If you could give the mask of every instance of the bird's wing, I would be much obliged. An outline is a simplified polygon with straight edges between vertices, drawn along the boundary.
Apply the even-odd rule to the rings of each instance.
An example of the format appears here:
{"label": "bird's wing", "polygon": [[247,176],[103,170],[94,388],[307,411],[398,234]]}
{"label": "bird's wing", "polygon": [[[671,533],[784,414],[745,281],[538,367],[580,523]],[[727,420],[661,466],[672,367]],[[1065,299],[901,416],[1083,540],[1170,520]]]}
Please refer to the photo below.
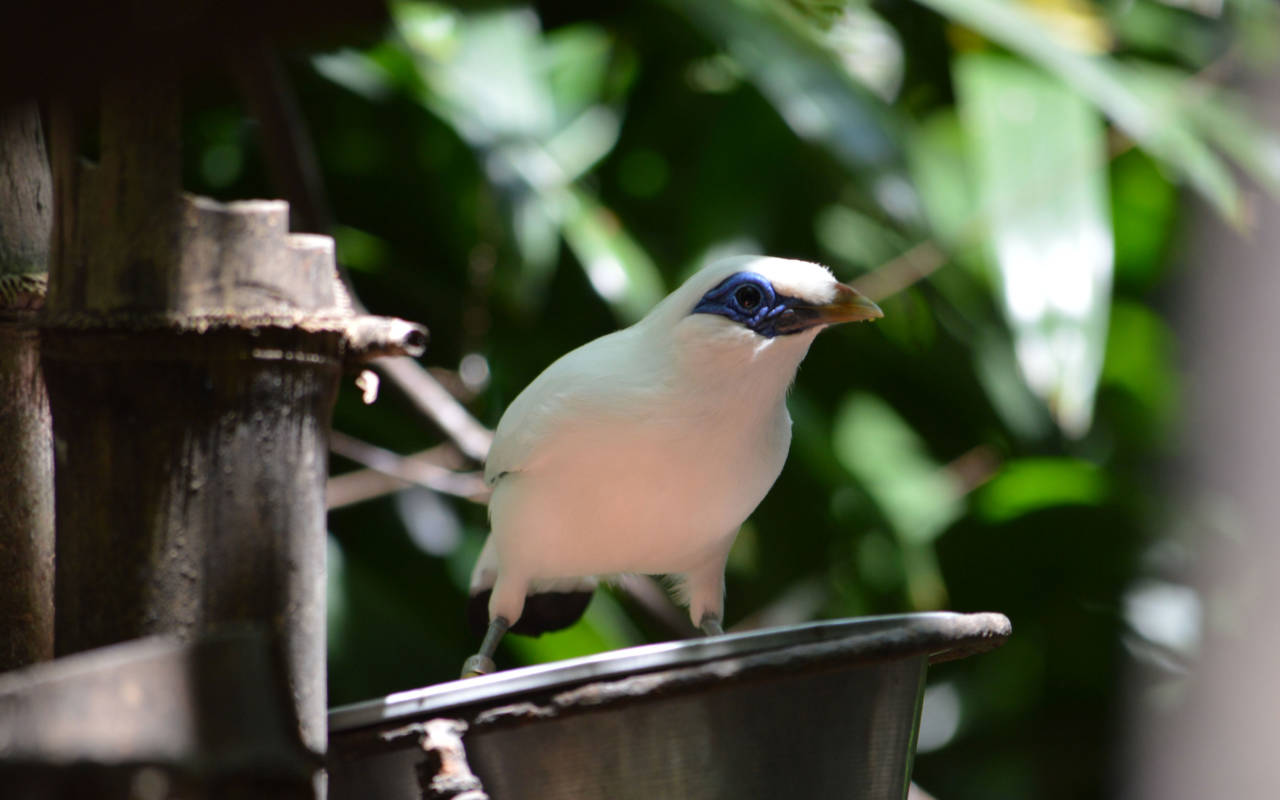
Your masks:
{"label": "bird's wing", "polygon": [[506,410],[497,427],[485,467],[484,481],[492,487],[506,474],[522,471],[538,460],[555,442],[559,434],[586,419],[602,419],[616,411],[620,398],[634,394],[648,380],[641,376],[629,331],[623,330],[597,339],[565,355],[552,364],[521,392]]}

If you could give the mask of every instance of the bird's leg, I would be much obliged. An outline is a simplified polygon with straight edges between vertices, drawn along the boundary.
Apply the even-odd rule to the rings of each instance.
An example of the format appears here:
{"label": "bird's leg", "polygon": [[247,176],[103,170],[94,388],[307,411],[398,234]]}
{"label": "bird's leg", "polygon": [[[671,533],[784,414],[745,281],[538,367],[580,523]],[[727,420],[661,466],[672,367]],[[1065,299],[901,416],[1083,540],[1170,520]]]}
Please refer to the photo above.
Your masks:
{"label": "bird's leg", "polygon": [[462,668],[461,677],[466,678],[489,674],[496,670],[496,665],[493,658],[499,643],[510,626],[506,618],[497,615],[490,622],[478,653],[467,658]]}
{"label": "bird's leg", "polygon": [[705,636],[716,636],[725,634],[724,633],[720,616],[711,613],[707,613],[702,616],[699,628]]}
{"label": "bird's leg", "polygon": [[685,584],[689,599],[690,619],[697,625],[704,635],[711,636],[724,634],[722,623],[724,603],[724,572],[728,549],[733,537],[727,537],[726,542],[714,555],[699,566],[685,574]]}

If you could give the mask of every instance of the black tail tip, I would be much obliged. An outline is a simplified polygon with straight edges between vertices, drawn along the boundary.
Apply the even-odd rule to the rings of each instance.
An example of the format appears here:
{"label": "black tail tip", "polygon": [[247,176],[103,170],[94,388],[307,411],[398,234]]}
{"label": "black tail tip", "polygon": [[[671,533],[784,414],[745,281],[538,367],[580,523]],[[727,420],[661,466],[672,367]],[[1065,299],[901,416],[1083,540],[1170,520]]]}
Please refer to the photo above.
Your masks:
{"label": "black tail tip", "polygon": [[[567,628],[582,617],[595,591],[554,591],[528,595],[521,618],[510,628],[510,632],[528,636],[538,636],[543,633]],[[489,620],[488,611],[491,589],[486,589],[469,597],[467,609],[467,618],[469,626],[477,637],[482,637],[486,632]]]}

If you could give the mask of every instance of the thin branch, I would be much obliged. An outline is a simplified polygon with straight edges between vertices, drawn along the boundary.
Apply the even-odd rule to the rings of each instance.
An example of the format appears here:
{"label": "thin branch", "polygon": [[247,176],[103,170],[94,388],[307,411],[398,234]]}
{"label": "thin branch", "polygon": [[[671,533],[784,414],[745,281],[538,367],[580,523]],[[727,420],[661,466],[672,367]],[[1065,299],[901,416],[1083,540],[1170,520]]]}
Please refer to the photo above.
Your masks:
{"label": "thin branch", "polygon": [[800,580],[788,587],[770,603],[744,618],[732,627],[732,633],[762,628],[799,624],[813,620],[826,604],[828,600],[828,591],[823,580],[818,577],[809,577]]}
{"label": "thin branch", "polygon": [[364,465],[367,469],[330,478],[327,485],[326,504],[330,510],[377,497],[415,485],[482,504],[488,500],[489,491],[480,472],[456,472],[430,460],[431,451],[408,458],[335,431],[330,436],[330,448],[332,452]]}
{"label": "thin branch", "polygon": [[852,282],[853,287],[873,300],[877,301],[896,294],[928,276],[948,262],[948,257],[932,239],[925,239],[872,271],[860,276]]}
{"label": "thin branch", "polygon": [[686,613],[672,601],[670,595],[657,579],[652,576],[628,573],[619,575],[612,581],[612,585],[643,612],[672,638],[679,639],[694,637],[700,635]]}
{"label": "thin branch", "polygon": [[483,462],[487,456],[493,434],[476,420],[440,383],[415,361],[406,357],[381,359],[371,366],[396,384],[423,414],[432,419],[458,447],[466,455],[478,462]]}
{"label": "thin branch", "polygon": [[330,477],[326,484],[326,510],[333,510],[380,498],[414,486],[412,482],[393,477],[372,469],[362,469]]}
{"label": "thin branch", "polygon": [[1002,460],[997,452],[989,445],[978,445],[960,455],[944,466],[943,470],[951,476],[962,494],[970,494],[994,477],[1002,468]]}

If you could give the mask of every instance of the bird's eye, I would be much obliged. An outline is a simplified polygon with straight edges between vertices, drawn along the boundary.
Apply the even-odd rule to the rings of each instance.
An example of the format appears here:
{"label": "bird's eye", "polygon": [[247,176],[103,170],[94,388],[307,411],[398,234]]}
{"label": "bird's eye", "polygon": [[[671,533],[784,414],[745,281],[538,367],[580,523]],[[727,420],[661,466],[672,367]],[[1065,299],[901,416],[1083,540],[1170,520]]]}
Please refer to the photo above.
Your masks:
{"label": "bird's eye", "polygon": [[763,299],[759,288],[750,284],[741,286],[735,291],[733,296],[736,303],[739,307],[745,311],[751,311],[758,307]]}

